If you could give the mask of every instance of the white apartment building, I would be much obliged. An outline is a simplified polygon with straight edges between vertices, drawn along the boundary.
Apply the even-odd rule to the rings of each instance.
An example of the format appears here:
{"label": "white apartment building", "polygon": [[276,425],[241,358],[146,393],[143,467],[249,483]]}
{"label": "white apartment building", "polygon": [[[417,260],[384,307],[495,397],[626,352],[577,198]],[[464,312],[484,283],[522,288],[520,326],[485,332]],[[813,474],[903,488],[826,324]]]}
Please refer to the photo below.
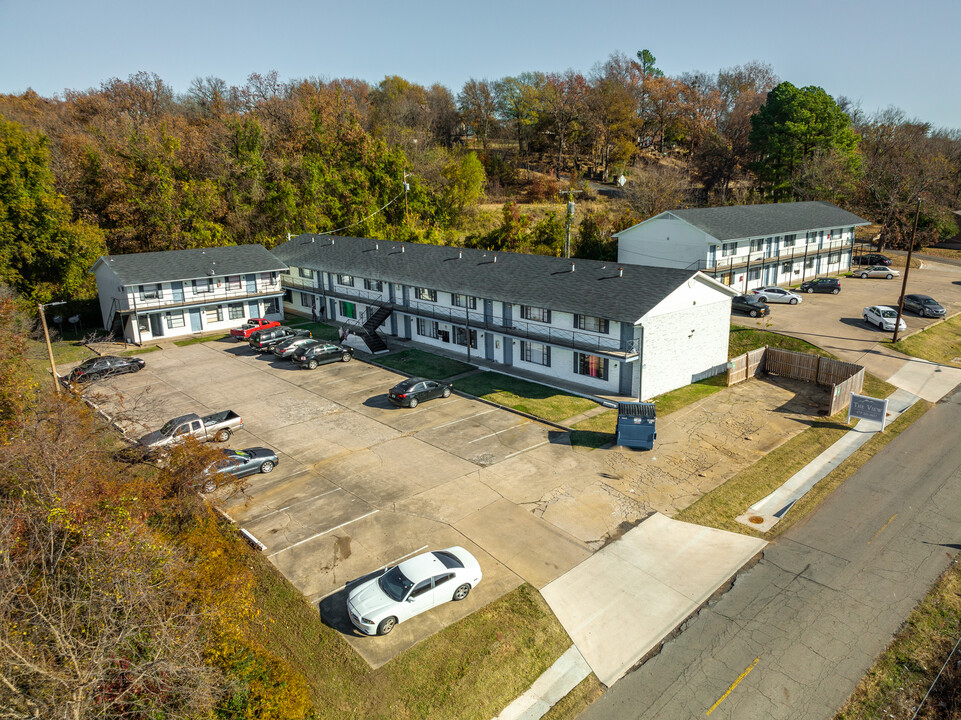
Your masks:
{"label": "white apartment building", "polygon": [[818,276],[838,274],[850,270],[855,227],[870,224],[865,220],[828,202],[797,202],[666,211],[618,233],[618,262],[701,271],[743,294],[757,287],[773,285],[790,286]]}
{"label": "white apartment building", "polygon": [[249,317],[283,318],[281,274],[287,267],[261,245],[246,245],[198,249],[101,256],[89,271],[96,277],[104,327],[136,344],[163,337],[183,336],[238,327]]}

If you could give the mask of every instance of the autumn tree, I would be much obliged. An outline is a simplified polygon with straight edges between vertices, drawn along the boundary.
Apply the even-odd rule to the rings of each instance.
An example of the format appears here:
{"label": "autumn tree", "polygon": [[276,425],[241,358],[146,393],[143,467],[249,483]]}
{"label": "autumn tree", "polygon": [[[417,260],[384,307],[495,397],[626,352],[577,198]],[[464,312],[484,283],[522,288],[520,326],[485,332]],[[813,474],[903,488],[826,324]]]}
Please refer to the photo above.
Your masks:
{"label": "autumn tree", "polygon": [[799,89],[788,82],[782,82],[769,93],[765,102],[751,118],[750,144],[759,159],[752,165],[765,192],[776,200],[788,199],[793,195],[792,180],[804,161],[817,151],[833,152],[846,171],[853,174],[857,171],[859,157],[857,152],[858,138],[851,126],[850,120],[823,89],[812,86]]}
{"label": "autumn tree", "polygon": [[103,238],[98,228],[83,222],[72,222],[69,204],[55,190],[48,164],[49,157],[47,137],[28,132],[16,123],[9,122],[0,115],[0,281],[17,290],[24,298],[34,302],[45,302],[57,297],[87,297],[93,292],[87,271],[97,257],[105,252]]}
{"label": "autumn tree", "polygon": [[482,142],[483,149],[487,150],[489,138],[497,131],[497,104],[492,84],[486,80],[477,80],[470,78],[464,85],[457,99],[460,114],[466,124]]}
{"label": "autumn tree", "polygon": [[687,206],[689,201],[689,180],[683,172],[666,165],[649,165],[639,164],[632,172],[630,178],[624,188],[624,193],[630,207],[641,219],[646,219],[664,211]]}
{"label": "autumn tree", "polygon": [[588,116],[593,126],[593,137],[603,179],[607,180],[613,166],[623,169],[628,165],[636,152],[636,136],[640,125],[637,113],[641,98],[641,76],[635,63],[624,55],[614,54],[605,63],[595,68],[590,79],[590,88],[587,99]]}

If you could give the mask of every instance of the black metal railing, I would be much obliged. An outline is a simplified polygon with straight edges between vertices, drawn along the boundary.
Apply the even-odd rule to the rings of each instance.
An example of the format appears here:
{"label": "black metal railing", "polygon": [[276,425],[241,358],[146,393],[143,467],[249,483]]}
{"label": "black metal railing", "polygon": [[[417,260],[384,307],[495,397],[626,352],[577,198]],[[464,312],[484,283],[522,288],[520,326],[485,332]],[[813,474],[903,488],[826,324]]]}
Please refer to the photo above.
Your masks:
{"label": "black metal railing", "polygon": [[283,295],[283,288],[278,286],[271,289],[267,288],[261,288],[251,291],[245,288],[241,290],[216,289],[199,294],[190,293],[189,297],[185,294],[181,299],[174,299],[171,293],[163,293],[160,297],[141,300],[136,292],[128,296],[131,303],[130,307],[120,310],[120,314],[147,314],[155,312],[208,305],[215,303],[220,304],[239,303],[247,300],[279,297]]}

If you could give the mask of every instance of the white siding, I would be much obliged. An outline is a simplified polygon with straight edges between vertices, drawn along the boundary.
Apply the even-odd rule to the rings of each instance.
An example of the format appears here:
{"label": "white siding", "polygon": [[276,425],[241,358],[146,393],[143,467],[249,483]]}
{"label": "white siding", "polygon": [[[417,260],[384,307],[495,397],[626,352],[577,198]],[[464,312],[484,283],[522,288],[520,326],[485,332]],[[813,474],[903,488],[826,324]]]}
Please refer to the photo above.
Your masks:
{"label": "white siding", "polygon": [[[709,245],[717,243],[711,236],[669,213],[665,213],[626,230],[618,234],[618,262],[650,266],[677,268],[698,268],[696,263],[706,261]],[[718,257],[721,250],[718,242]]]}

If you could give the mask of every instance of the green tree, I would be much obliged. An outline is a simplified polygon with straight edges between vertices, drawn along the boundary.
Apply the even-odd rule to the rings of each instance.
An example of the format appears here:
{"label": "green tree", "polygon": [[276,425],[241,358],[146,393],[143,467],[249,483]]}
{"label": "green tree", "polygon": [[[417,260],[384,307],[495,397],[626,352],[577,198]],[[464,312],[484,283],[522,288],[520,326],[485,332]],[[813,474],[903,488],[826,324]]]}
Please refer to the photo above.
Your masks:
{"label": "green tree", "polygon": [[664,76],[664,72],[655,66],[656,58],[648,49],[638,50],[636,54],[643,77],[660,77]]}
{"label": "green tree", "polygon": [[0,281],[14,288],[24,297],[34,302],[44,302],[56,297],[86,297],[92,294],[92,283],[86,272],[98,256],[105,253],[103,238],[98,229],[81,222],[72,222],[70,207],[56,191],[49,165],[49,152],[45,135],[28,133],[19,125],[0,116]]}
{"label": "green tree", "polygon": [[791,198],[794,194],[792,183],[803,162],[818,151],[832,153],[846,173],[855,174],[859,166],[858,137],[852,129],[850,119],[823,89],[812,86],[799,89],[788,82],[782,82],[769,93],[766,101],[751,118],[750,145],[758,157],[753,167],[763,190],[776,201]]}
{"label": "green tree", "polygon": [[455,225],[462,219],[467,208],[475,203],[483,196],[486,177],[483,165],[474,152],[470,152],[461,158],[452,159],[444,168],[443,175],[447,183],[444,189],[441,202],[450,224]]}

